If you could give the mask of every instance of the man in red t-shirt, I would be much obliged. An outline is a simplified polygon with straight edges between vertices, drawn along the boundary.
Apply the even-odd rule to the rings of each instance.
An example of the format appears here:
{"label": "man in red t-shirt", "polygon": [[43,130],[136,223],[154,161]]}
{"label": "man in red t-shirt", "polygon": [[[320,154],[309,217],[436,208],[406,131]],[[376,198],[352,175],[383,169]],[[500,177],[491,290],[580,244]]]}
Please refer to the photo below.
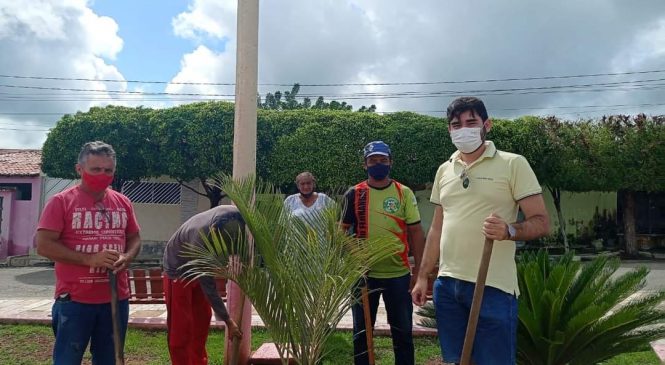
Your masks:
{"label": "man in red t-shirt", "polygon": [[81,183],[54,195],[45,206],[37,229],[37,253],[55,261],[56,288],[54,304],[52,310],[52,326],[56,338],[53,353],[54,364],[80,364],[89,341],[93,364],[115,364],[111,310],[111,293],[108,270],[117,274],[118,307],[121,340],[123,347],[128,318],[129,285],[126,268],[140,251],[139,229],[131,202],[126,196],[108,188],[113,180],[116,167],[115,152],[110,145],[97,141],[85,143],[79,155],[76,170],[81,177]]}

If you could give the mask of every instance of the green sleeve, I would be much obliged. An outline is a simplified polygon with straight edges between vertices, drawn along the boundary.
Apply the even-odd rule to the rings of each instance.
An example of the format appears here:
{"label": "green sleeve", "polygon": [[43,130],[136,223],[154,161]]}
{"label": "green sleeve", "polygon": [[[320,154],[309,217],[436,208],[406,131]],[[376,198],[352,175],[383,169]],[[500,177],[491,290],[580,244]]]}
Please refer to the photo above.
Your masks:
{"label": "green sleeve", "polygon": [[417,202],[414,192],[409,188],[404,188],[404,200],[406,217],[405,218],[405,222],[408,224],[412,224],[420,222],[421,219],[417,204]]}

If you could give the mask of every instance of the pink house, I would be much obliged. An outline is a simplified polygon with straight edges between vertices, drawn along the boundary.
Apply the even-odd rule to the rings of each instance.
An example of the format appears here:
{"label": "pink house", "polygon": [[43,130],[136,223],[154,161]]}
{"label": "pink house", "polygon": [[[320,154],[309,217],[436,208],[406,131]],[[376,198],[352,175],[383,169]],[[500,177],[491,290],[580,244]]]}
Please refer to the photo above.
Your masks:
{"label": "pink house", "polygon": [[28,254],[34,246],[34,236],[42,204],[42,192],[43,178],[40,167],[41,161],[41,150],[28,150],[0,149],[0,260],[12,256]]}

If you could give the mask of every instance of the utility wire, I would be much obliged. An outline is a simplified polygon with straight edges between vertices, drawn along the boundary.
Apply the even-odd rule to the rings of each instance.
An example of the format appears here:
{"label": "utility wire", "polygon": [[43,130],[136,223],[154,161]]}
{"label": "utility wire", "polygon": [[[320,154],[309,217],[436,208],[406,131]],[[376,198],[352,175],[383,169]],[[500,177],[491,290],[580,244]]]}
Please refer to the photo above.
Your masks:
{"label": "utility wire", "polygon": [[[302,87],[321,87],[344,86],[382,86],[405,85],[427,85],[450,84],[477,83],[547,80],[580,78],[635,75],[661,73],[665,72],[665,70],[645,70],[638,71],[603,73],[541,76],[525,77],[503,78],[478,79],[447,81],[417,82],[393,82],[371,83],[306,83],[298,84]],[[235,83],[197,82],[183,82],[161,81],[136,80],[101,79],[85,78],[59,77],[18,75],[0,74],[0,78],[23,79],[44,80],[67,81],[106,82],[153,84],[195,85],[220,86],[235,86]],[[293,86],[293,83],[260,83],[257,85],[268,86]]]}
{"label": "utility wire", "polygon": [[[499,95],[510,94],[535,93],[539,92],[546,93],[555,90],[562,90],[569,92],[580,90],[584,91],[597,90],[592,88],[610,89],[623,87],[642,88],[647,89],[656,87],[665,86],[665,84],[649,84],[649,83],[665,81],[665,78],[636,80],[613,82],[563,85],[509,88],[457,90],[444,90],[428,92],[412,91],[385,93],[371,92],[367,93],[333,94],[326,95],[308,94],[297,95],[299,98],[320,96],[341,99],[369,99],[374,98],[378,99],[435,97],[465,94],[484,95]],[[103,93],[108,93],[113,95],[186,96],[225,97],[234,97],[235,94],[180,93],[160,92],[152,92],[117,90],[91,89],[56,87],[33,86],[6,84],[0,84],[0,87],[16,89],[50,90],[57,91],[69,91]]]}

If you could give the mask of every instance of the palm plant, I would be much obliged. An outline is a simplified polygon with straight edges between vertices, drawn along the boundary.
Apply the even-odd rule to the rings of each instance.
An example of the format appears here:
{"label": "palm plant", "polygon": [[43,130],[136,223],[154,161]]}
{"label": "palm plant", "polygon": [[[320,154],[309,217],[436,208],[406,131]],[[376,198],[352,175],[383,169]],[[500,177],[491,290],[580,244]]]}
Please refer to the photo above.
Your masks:
{"label": "palm plant", "polygon": [[[643,293],[639,290],[645,287],[648,270],[645,266],[619,276],[614,275],[619,267],[619,259],[601,256],[584,265],[573,260],[573,251],[555,260],[551,259],[545,249],[536,253],[524,253],[518,263],[518,280],[521,294],[518,301],[517,363],[527,365],[582,365],[595,364],[622,353],[638,351],[652,340],[665,338],[665,310],[660,306],[665,298],[665,291]],[[436,329],[434,306],[429,302],[416,313],[423,317],[419,324]]]}
{"label": "palm plant", "polygon": [[421,326],[431,328],[437,328],[435,308],[432,301],[428,301],[421,307],[417,309],[416,314],[420,317],[418,324]]}
{"label": "palm plant", "polygon": [[190,280],[202,276],[222,277],[235,282],[247,296],[260,316],[277,346],[283,365],[291,358],[302,365],[318,363],[324,355],[324,344],[334,330],[344,314],[358,298],[352,295],[361,278],[371,265],[397,252],[398,246],[384,240],[359,240],[348,235],[339,228],[339,206],[335,204],[321,213],[301,219],[292,217],[283,212],[283,198],[272,186],[255,182],[254,177],[236,181],[226,175],[219,178],[221,189],[227,193],[237,207],[245,222],[247,234],[233,241],[215,231],[201,249],[190,245],[187,255],[191,257],[186,275]]}
{"label": "palm plant", "polygon": [[534,365],[595,364],[625,352],[637,351],[651,340],[665,337],[665,310],[657,308],[665,298],[665,291],[643,293],[638,291],[645,287],[648,268],[642,267],[619,276],[614,275],[619,266],[619,260],[601,256],[584,265],[573,260],[573,254],[569,253],[556,260],[551,260],[547,253],[542,250],[537,253],[524,253],[518,265],[518,278],[521,294],[518,305],[519,321],[517,335],[518,350],[517,357],[518,363]]}

